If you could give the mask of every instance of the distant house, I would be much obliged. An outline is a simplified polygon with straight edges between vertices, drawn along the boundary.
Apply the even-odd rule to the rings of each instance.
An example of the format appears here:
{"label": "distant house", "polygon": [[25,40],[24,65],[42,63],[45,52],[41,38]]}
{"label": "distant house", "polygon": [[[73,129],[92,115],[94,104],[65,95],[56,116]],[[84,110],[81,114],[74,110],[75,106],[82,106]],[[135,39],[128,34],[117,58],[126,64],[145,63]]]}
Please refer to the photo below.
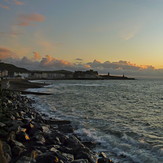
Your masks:
{"label": "distant house", "polygon": [[73,77],[76,79],[94,79],[99,78],[98,72],[97,71],[89,70],[87,71],[75,71]]}
{"label": "distant house", "polygon": [[67,79],[67,78],[69,79],[73,77],[73,73],[68,71],[61,70],[59,71],[35,71],[31,72],[30,77],[32,79],[50,79],[48,80],[52,79],[50,80],[57,79]]}
{"label": "distant house", "polygon": [[0,73],[0,78],[8,77],[8,71],[6,70],[1,70]]}
{"label": "distant house", "polygon": [[27,79],[29,77],[29,73],[24,73],[18,72],[14,72],[13,78],[14,77],[23,79]]}

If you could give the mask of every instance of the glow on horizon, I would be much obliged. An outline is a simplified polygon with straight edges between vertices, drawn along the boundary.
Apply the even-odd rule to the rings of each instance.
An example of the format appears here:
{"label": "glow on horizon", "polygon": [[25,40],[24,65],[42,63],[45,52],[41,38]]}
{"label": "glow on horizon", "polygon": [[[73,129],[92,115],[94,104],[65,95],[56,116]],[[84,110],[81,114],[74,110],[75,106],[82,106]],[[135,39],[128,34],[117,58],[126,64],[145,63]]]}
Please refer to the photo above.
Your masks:
{"label": "glow on horizon", "polygon": [[81,58],[85,62],[89,62],[94,60],[98,60],[102,62],[109,61],[114,62],[121,60],[127,61],[140,66],[151,65],[158,69],[163,67],[163,50],[162,46],[163,38],[163,23],[162,19],[163,15],[163,1],[157,0],[154,1],[150,0],[125,0],[121,1],[117,0],[105,0],[101,1],[97,0],[89,0],[91,1],[83,0],[60,0],[62,1],[54,0],[52,1],[36,0],[32,2],[21,0],[17,1],[13,0],[1,0],[0,3],[0,47],[9,49],[16,53],[20,57],[26,56],[32,58],[33,52],[37,52],[43,56],[46,55],[69,62],[73,62],[77,58]]}

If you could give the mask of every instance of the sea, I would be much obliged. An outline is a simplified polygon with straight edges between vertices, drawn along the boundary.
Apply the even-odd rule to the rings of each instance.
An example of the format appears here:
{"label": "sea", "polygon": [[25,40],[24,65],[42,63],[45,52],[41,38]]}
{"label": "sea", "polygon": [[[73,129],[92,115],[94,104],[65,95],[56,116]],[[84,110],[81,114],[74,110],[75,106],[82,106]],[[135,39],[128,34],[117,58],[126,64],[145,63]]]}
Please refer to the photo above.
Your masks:
{"label": "sea", "polygon": [[44,82],[50,84],[43,88],[35,89],[28,89],[31,91],[51,93],[53,95],[32,96],[36,101],[35,108],[49,117],[67,120],[71,120],[76,134],[84,141],[93,141],[97,143],[94,152],[105,152],[110,159],[117,163],[163,163],[163,80],[146,80],[140,79],[142,80],[57,80],[35,81],[38,82]]}

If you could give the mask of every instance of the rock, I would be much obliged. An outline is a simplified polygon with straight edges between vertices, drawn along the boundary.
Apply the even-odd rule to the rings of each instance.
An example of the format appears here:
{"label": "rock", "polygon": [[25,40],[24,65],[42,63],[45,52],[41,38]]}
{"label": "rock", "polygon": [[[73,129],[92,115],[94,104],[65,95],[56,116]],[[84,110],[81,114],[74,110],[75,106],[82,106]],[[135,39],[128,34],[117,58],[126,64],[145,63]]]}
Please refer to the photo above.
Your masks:
{"label": "rock", "polygon": [[103,152],[102,151],[99,155],[99,157],[97,161],[97,163],[113,163],[113,161],[108,158],[107,157],[105,153]]}
{"label": "rock", "polygon": [[59,159],[55,154],[51,153],[45,153],[37,157],[36,162],[39,163],[58,163],[59,161]]}
{"label": "rock", "polygon": [[70,135],[65,141],[65,145],[68,147],[75,149],[73,150],[80,148],[85,146],[78,140],[79,139],[74,136],[74,135]]}
{"label": "rock", "polygon": [[7,125],[1,122],[0,123],[0,127],[2,128],[6,126]]}
{"label": "rock", "polygon": [[91,149],[96,147],[97,143],[92,141],[85,141],[83,142],[82,140],[82,144]]}
{"label": "rock", "polygon": [[11,155],[10,157],[11,154],[11,151],[10,147],[7,143],[3,142],[0,140],[0,163],[9,163],[11,159]]}
{"label": "rock", "polygon": [[19,160],[16,161],[16,163],[34,163],[36,161],[31,158],[26,156],[22,156]]}
{"label": "rock", "polygon": [[46,120],[44,121],[48,124],[55,125],[66,125],[71,124],[71,121],[67,120]]}
{"label": "rock", "polygon": [[74,160],[74,156],[72,154],[66,153],[62,153],[63,156],[67,158],[68,161],[73,161]]}
{"label": "rock", "polygon": [[59,125],[59,129],[58,127],[59,131],[60,131],[64,133],[73,133],[74,131],[74,130],[70,124],[65,124],[67,125]]}
{"label": "rock", "polygon": [[106,158],[107,158],[106,154],[103,152],[102,151],[99,155],[99,157]]}
{"label": "rock", "polygon": [[70,163],[89,163],[87,159],[77,159],[79,160],[75,160]]}
{"label": "rock", "polygon": [[86,159],[91,163],[95,163],[95,157],[94,159],[90,153],[88,153],[81,151],[82,152],[78,152],[75,156],[75,159]]}
{"label": "rock", "polygon": [[20,132],[16,134],[16,139],[21,142],[25,142],[30,140],[30,138],[26,132],[22,131],[20,131]]}
{"label": "rock", "polygon": [[4,129],[0,129],[0,138],[2,139],[6,139],[8,135],[8,132],[5,130]]}
{"label": "rock", "polygon": [[46,140],[46,144],[51,145],[56,144],[54,145],[58,145],[62,144],[59,138],[59,137],[54,134],[46,134],[45,136]]}
{"label": "rock", "polygon": [[22,144],[22,143],[15,140],[11,140],[13,141],[10,141],[11,146],[13,147],[14,146],[18,146],[24,148],[26,147]]}
{"label": "rock", "polygon": [[43,135],[41,134],[37,134],[39,135],[35,135],[34,139],[35,139],[37,143],[42,144],[44,144],[46,140],[45,139]]}
{"label": "rock", "polygon": [[12,153],[14,158],[18,157],[25,151],[26,151],[24,147],[20,146],[14,146],[12,149]]}
{"label": "rock", "polygon": [[43,132],[46,133],[50,133],[50,129],[49,131],[50,126],[48,125],[44,125],[41,127]]}

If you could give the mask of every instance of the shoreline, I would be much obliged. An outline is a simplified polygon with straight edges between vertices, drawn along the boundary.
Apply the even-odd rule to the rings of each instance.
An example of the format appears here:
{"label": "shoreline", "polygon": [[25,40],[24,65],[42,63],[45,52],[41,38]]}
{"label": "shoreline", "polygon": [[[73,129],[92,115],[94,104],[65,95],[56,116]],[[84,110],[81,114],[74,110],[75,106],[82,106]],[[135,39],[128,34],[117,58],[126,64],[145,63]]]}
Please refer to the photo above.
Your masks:
{"label": "shoreline", "polygon": [[[50,119],[44,116],[39,112],[35,110],[32,106],[33,101],[25,96],[21,96],[21,94],[12,90],[5,90],[1,92],[1,101],[0,116],[1,120],[0,125],[0,162],[4,163],[11,162],[20,163],[26,160],[32,163],[33,162],[44,163],[42,162],[51,163],[52,159],[53,162],[66,163],[93,163],[103,161],[103,163],[112,162],[103,152],[99,154],[100,158],[98,160],[97,153],[92,152],[91,148],[92,142],[82,142],[79,137],[73,133],[74,129],[72,128],[71,121],[64,120]],[[87,146],[83,144],[89,145]]]}

